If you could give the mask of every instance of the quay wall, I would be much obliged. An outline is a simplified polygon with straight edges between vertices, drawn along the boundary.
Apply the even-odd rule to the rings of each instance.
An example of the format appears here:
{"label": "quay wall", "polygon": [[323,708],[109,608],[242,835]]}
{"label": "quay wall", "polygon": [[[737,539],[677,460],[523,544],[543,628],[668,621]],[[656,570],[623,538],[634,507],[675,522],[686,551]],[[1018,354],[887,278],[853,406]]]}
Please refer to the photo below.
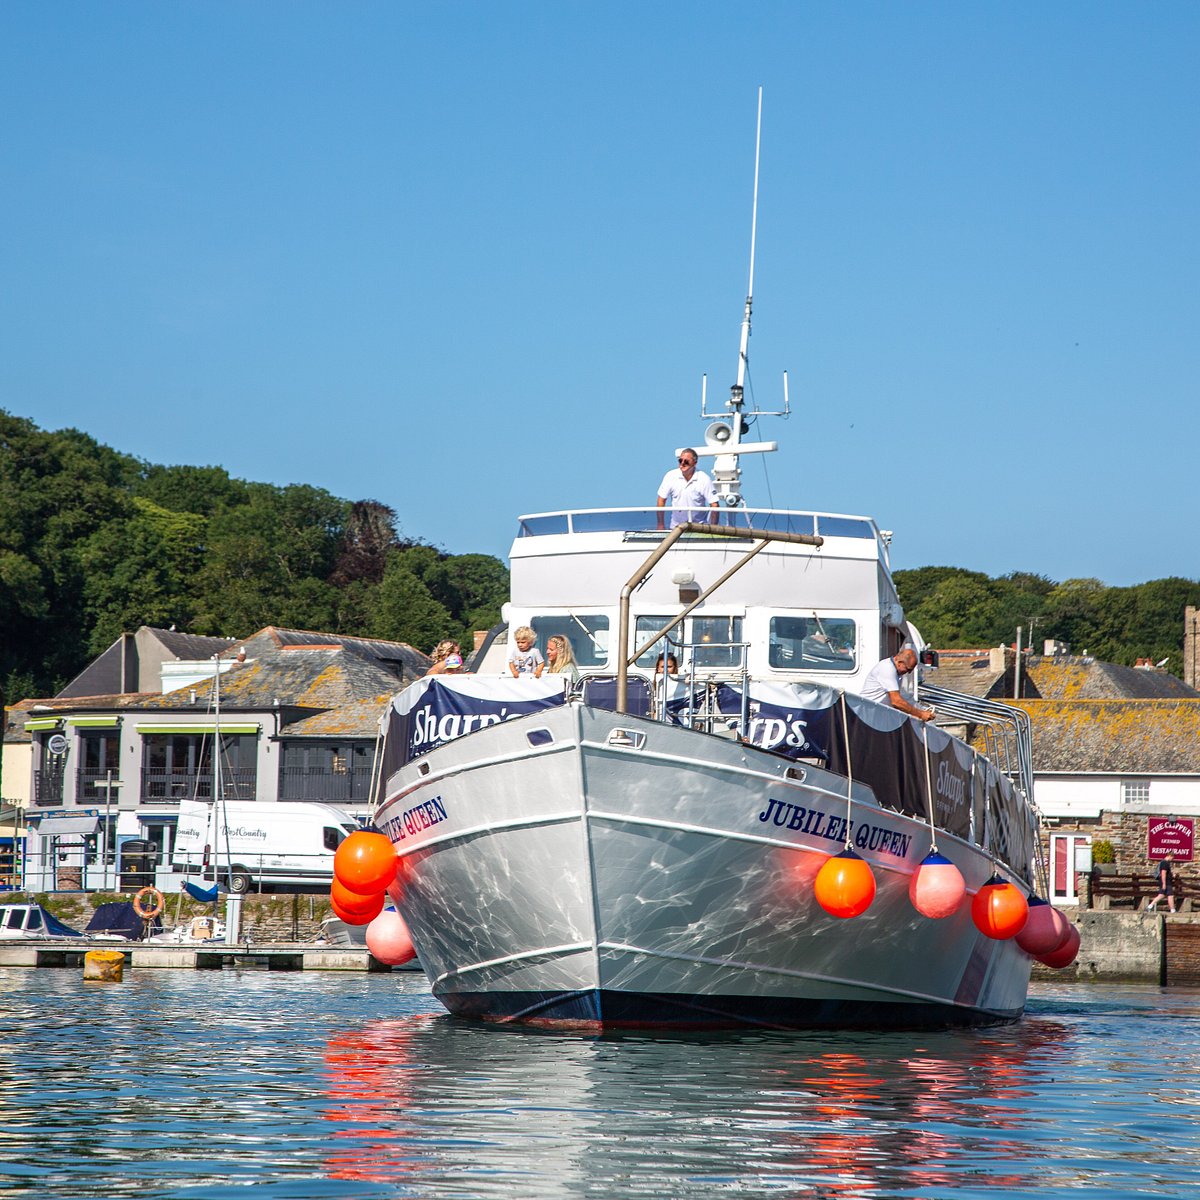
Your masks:
{"label": "quay wall", "polygon": [[[310,943],[322,938],[321,921],[332,913],[328,894],[266,894],[250,893],[242,898],[240,928],[242,937],[259,944]],[[39,902],[57,917],[75,929],[84,930],[96,908],[102,903],[130,899],[128,895],[104,893],[59,893],[45,894],[3,893],[2,903],[19,903],[27,900]],[[161,917],[165,930],[186,922],[195,916],[213,916],[224,921],[225,901],[224,895],[214,904],[207,904],[176,895],[165,896],[165,910]]]}
{"label": "quay wall", "polygon": [[[1032,977],[1040,981],[1137,982],[1200,987],[1200,913],[1188,912],[1170,915],[1159,912],[1083,908],[1063,911],[1080,928],[1081,948],[1075,964],[1059,971],[1034,963]],[[321,937],[321,921],[331,913],[328,895],[251,894],[242,898],[241,935],[257,945],[316,943]],[[97,904],[123,897],[105,894],[56,893],[27,898],[38,900],[63,921],[82,931]],[[170,896],[163,917],[166,929],[196,916],[215,915],[224,918],[224,899],[213,905]],[[3,899],[16,902],[26,897],[8,892]]]}

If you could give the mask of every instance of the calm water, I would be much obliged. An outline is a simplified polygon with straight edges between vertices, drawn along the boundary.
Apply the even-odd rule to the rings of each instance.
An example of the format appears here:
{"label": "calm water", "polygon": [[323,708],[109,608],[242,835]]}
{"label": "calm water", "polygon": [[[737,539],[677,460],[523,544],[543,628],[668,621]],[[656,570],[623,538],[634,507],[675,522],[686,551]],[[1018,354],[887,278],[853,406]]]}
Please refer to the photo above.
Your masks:
{"label": "calm water", "polygon": [[133,970],[118,985],[84,984],[77,970],[0,970],[0,1195],[91,1197],[254,1197],[685,1197],[733,1194],[826,1198],[1075,1196],[1081,1188],[1097,1199],[1200,1196],[1200,994],[1156,989],[1035,986],[1026,1020],[998,1030],[921,1034],[589,1039],[471,1026],[444,1016],[419,977]]}

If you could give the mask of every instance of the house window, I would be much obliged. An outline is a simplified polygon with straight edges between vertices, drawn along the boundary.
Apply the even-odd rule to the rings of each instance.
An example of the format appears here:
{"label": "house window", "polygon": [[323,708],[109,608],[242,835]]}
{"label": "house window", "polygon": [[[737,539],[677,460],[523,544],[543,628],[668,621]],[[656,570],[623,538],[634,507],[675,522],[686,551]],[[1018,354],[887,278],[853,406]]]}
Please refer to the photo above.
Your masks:
{"label": "house window", "polygon": [[279,794],[280,800],[305,800],[338,803],[369,801],[374,745],[369,741],[332,743],[297,739],[283,743],[281,756]]}
{"label": "house window", "polygon": [[1126,806],[1145,805],[1149,803],[1150,797],[1150,781],[1122,781],[1122,803]]}
{"label": "house window", "polygon": [[[143,745],[142,798],[148,800],[212,799],[214,794],[213,753],[214,737],[208,734],[182,734],[146,735]],[[220,784],[223,798],[233,800],[255,800],[257,735],[222,734],[219,760],[221,768]]]}

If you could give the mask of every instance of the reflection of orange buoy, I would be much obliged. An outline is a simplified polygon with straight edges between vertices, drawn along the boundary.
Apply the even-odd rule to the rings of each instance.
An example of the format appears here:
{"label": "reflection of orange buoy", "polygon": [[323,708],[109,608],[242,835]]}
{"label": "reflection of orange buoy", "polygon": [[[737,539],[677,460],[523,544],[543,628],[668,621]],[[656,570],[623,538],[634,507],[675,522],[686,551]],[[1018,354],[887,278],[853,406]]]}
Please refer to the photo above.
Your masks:
{"label": "reflection of orange buoy", "polygon": [[869,865],[854,850],[847,848],[837,855],[830,857],[822,866],[814,879],[814,896],[824,910],[839,918],[850,918],[859,915],[869,907],[876,893],[876,883]]}
{"label": "reflection of orange buoy", "polygon": [[1073,963],[1079,951],[1081,939],[1078,927],[1070,925],[1067,937],[1062,946],[1047,954],[1037,956],[1038,961],[1051,968],[1060,969]]}
{"label": "reflection of orange buoy", "polygon": [[1028,905],[1019,888],[995,874],[978,891],[972,902],[972,918],[980,932],[993,939],[1002,940],[1012,938],[1021,931],[1028,917]]}
{"label": "reflection of orange buoy", "polygon": [[343,907],[331,894],[331,906],[336,916],[348,925],[366,925],[382,912],[384,904],[384,893],[379,893],[372,898],[370,907],[363,909],[350,909]]}
{"label": "reflection of orange buoy", "polygon": [[406,924],[398,912],[390,910],[381,913],[372,920],[366,930],[366,945],[371,954],[383,964],[395,966],[409,961],[415,956],[416,952]]}
{"label": "reflection of orange buoy", "polygon": [[1032,896],[1028,902],[1029,911],[1026,923],[1016,938],[1017,944],[1027,953],[1034,957],[1054,952],[1065,944],[1072,927],[1060,911],[1040,897]]}
{"label": "reflection of orange buoy", "polygon": [[935,851],[931,851],[920,864],[910,879],[909,894],[914,908],[924,916],[937,919],[949,916],[958,910],[965,894],[965,882],[961,873],[952,861]]}
{"label": "reflection of orange buoy", "polygon": [[337,879],[351,891],[363,896],[384,891],[396,877],[397,865],[395,851],[389,839],[385,835],[359,830],[348,835],[338,848],[334,858],[334,872]]}

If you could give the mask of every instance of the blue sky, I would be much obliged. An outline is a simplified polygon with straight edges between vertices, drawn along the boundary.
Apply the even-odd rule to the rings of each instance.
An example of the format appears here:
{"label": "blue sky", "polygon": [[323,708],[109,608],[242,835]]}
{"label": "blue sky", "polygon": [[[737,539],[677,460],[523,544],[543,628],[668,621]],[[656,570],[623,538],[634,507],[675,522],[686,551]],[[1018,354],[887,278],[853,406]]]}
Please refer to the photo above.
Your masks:
{"label": "blue sky", "polygon": [[1200,257],[1200,7],[1193,3],[660,3],[87,3],[10,1],[1,7],[0,406],[50,429],[73,426],[149,462],[219,464],[243,479],[316,484],[346,499],[375,498],[397,509],[403,531],[454,551],[506,554],[518,512],[649,504],[677,445],[701,440],[700,375],[719,401],[733,380],[748,258],[756,87],[765,88],[752,376],[756,398],[773,408],[788,369],[794,416],[762,426],[781,452],[743,465],[749,503],[869,514],[894,532],[894,566],[944,564],[1127,584],[1168,575],[1200,576],[1194,548]]}

